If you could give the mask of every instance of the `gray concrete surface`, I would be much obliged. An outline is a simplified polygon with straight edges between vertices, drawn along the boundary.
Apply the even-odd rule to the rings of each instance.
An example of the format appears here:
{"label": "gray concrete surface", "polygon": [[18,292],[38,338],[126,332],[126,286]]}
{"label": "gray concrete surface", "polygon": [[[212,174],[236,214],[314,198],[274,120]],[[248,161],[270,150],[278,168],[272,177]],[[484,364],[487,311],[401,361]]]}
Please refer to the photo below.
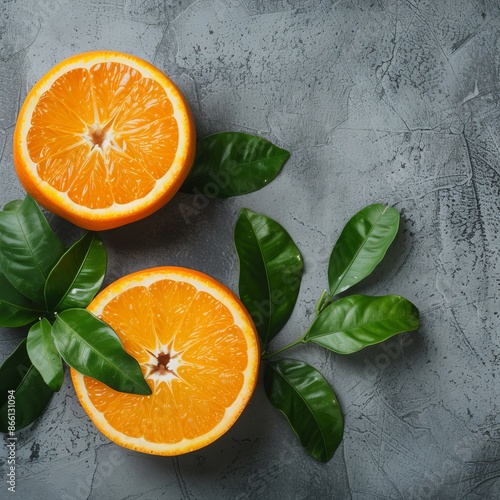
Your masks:
{"label": "gray concrete surface", "polygon": [[[170,204],[143,222],[102,234],[111,259],[106,283],[135,270],[169,263],[205,271],[236,290],[238,267],[231,234],[239,209],[245,206],[273,217],[286,227],[305,256],[306,270],[298,305],[289,324],[275,343],[277,347],[297,337],[310,323],[314,305],[326,283],[327,256],[345,221],[360,208],[375,202],[393,204],[402,211],[402,228],[384,264],[356,290],[374,294],[399,293],[413,301],[422,311],[421,331],[348,357],[335,356],[311,345],[288,353],[319,368],[334,387],[345,413],[345,439],[332,460],[327,465],[314,461],[302,449],[281,414],[268,405],[261,383],[243,416],[225,436],[204,450],[176,458],[151,457],[117,447],[97,432],[78,403],[68,376],[41,419],[18,435],[17,499],[419,499],[500,499],[499,281],[500,107],[499,4],[494,0],[353,0],[325,1],[273,0],[125,1],[1,0],[0,11],[0,203],[24,196],[12,165],[12,136],[18,110],[28,90],[50,67],[71,54],[94,49],[114,49],[146,58],[172,77],[192,105],[199,137],[218,131],[237,130],[259,134],[290,150],[293,155],[278,178],[261,192],[204,206],[186,195],[177,195]],[[26,332],[2,328],[0,343],[3,358]],[[50,222],[62,238],[72,241],[79,231],[54,216]],[[187,221],[182,215],[182,203],[200,212]],[[6,483],[2,479],[0,498],[9,498]]]}

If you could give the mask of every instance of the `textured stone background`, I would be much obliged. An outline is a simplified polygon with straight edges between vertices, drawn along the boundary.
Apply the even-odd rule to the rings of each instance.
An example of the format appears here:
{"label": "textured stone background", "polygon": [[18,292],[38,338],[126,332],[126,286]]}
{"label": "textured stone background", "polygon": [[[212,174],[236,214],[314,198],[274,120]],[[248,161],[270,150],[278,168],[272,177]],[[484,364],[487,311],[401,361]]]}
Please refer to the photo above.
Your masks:
{"label": "textured stone background", "polygon": [[[318,367],[334,387],[345,412],[345,440],[329,464],[319,464],[303,451],[283,417],[268,404],[261,385],[240,420],[225,436],[206,449],[178,458],[150,457],[117,447],[97,432],[77,402],[69,377],[40,420],[18,435],[17,498],[28,499],[279,499],[415,499],[480,499],[500,497],[499,279],[500,110],[499,49],[500,12],[497,0],[308,0],[209,0],[168,2],[135,0],[57,1],[1,0],[0,11],[0,204],[24,195],[13,169],[11,139],[19,107],[31,86],[57,62],[75,53],[96,49],[115,49],[145,58],[170,75],[186,95],[194,111],[199,137],[222,130],[239,130],[259,134],[290,150],[293,155],[278,178],[259,193],[206,205],[180,194],[166,207],[143,222],[102,234],[111,259],[106,284],[132,271],[155,265],[173,264],[197,268],[236,289],[238,267],[231,234],[239,209],[245,206],[274,217],[286,227],[305,256],[306,270],[298,305],[275,347],[296,338],[310,323],[314,305],[325,285],[328,254],[345,221],[364,205],[379,202],[395,205],[402,213],[402,228],[384,264],[356,290],[375,294],[400,293],[416,303],[422,313],[421,330],[349,357],[336,356],[310,345],[289,353]],[[3,328],[0,341],[2,359],[9,354],[25,332]],[[50,222],[61,237],[71,242],[80,232],[54,216]],[[182,217],[183,204],[199,212],[195,217]],[[2,446],[0,457],[4,470],[6,449]]]}

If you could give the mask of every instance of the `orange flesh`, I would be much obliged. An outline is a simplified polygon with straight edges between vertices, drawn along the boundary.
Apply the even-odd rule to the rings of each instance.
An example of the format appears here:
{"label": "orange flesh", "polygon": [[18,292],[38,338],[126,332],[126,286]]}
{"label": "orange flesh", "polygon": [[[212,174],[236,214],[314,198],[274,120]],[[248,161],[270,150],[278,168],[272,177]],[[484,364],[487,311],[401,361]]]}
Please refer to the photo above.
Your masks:
{"label": "orange flesh", "polygon": [[210,294],[185,282],[162,279],[148,286],[136,286],[126,290],[114,298],[103,308],[101,316],[116,332],[128,353],[137,359],[145,377],[153,392],[152,396],[138,396],[114,391],[94,379],[84,377],[85,388],[92,403],[110,424],[126,436],[145,439],[153,443],[178,443],[184,439],[192,439],[205,434],[217,425],[241,392],[244,382],[243,372],[248,365],[247,342],[241,329],[234,324],[234,319],[229,309]]}
{"label": "orange flesh", "polygon": [[31,160],[36,163],[38,176],[60,192],[65,192],[75,204],[94,209],[107,208],[115,204],[126,204],[144,197],[155,188],[156,181],[162,178],[173,164],[179,141],[179,132],[172,105],[164,89],[155,81],[142,75],[138,70],[121,63],[108,62],[95,64],[88,70],[84,68],[74,69],[60,76],[40,98],[33,112],[30,128],[27,135],[27,146]]}

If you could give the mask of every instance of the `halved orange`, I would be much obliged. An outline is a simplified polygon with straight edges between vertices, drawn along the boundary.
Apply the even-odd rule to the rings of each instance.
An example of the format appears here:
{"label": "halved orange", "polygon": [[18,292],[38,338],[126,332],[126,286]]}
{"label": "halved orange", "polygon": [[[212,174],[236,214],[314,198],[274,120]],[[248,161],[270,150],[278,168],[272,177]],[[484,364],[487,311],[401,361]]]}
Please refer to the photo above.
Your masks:
{"label": "halved orange", "polygon": [[17,173],[26,191],[47,209],[86,229],[101,230],[112,228],[146,217],[161,207],[173,196],[189,173],[195,154],[195,130],[188,104],[173,82],[151,64],[136,57],[116,52],[98,51],[76,55],[63,61],[47,73],[30,91],[20,112],[14,135],[14,161]]}
{"label": "halved orange", "polygon": [[116,331],[126,351],[139,362],[144,376],[152,391],[151,397],[118,392],[101,383],[71,369],[72,380],[80,402],[98,429],[115,443],[140,452],[161,455],[177,455],[196,450],[211,443],[225,433],[234,423],[248,403],[257,382],[259,363],[259,345],[256,330],[251,318],[237,297],[219,282],[199,272],[177,267],[160,267],[134,273],[118,280],[104,290],[93,300],[88,309],[106,322]]}

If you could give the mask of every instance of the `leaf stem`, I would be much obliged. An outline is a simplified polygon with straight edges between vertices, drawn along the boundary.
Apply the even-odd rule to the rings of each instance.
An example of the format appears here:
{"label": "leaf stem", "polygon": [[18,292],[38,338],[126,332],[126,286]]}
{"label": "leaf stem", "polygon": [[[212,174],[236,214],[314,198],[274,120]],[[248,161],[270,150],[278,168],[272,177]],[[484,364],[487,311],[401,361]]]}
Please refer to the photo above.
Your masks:
{"label": "leaf stem", "polygon": [[309,327],[304,334],[304,335],[295,341],[275,351],[271,352],[264,352],[261,356],[262,359],[268,359],[280,353],[301,343],[306,343],[305,339],[311,327]]}
{"label": "leaf stem", "polygon": [[324,307],[325,298],[328,292],[325,288],[317,304],[315,309],[316,313],[316,315],[319,315],[323,309]]}
{"label": "leaf stem", "polygon": [[295,346],[302,342],[303,342],[303,337],[302,337],[297,340],[275,351],[261,355],[262,359],[268,359],[284,351],[285,350]]}

